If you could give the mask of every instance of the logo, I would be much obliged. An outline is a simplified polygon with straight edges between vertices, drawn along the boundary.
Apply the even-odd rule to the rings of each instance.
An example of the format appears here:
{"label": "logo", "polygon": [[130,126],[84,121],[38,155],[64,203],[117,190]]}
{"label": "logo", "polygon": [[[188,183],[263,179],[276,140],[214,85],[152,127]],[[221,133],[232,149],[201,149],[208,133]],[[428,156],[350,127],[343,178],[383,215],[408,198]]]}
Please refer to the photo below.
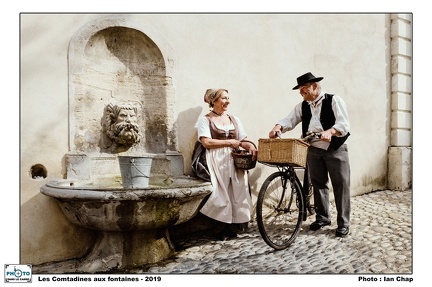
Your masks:
{"label": "logo", "polygon": [[30,265],[19,265],[5,264],[5,282],[8,283],[24,283],[31,282],[32,280],[32,266]]}

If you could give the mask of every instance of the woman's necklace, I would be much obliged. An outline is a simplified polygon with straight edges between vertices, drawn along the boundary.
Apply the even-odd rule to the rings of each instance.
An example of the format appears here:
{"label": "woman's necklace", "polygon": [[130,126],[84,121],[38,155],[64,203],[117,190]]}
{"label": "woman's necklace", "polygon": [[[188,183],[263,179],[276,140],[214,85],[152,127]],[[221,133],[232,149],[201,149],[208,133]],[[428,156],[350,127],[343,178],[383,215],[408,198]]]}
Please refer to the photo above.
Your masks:
{"label": "woman's necklace", "polygon": [[225,113],[223,112],[220,114],[213,110],[210,111],[218,116],[221,116]]}

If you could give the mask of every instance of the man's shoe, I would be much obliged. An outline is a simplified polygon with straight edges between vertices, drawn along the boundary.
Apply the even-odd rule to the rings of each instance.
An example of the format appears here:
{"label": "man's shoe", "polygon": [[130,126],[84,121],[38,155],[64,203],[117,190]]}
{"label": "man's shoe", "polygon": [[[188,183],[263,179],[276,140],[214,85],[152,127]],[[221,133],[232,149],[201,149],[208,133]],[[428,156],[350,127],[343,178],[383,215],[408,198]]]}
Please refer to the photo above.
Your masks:
{"label": "man's shoe", "polygon": [[336,237],[343,237],[341,238],[348,236],[349,234],[349,227],[338,227],[336,230]]}
{"label": "man's shoe", "polygon": [[327,221],[317,221],[313,222],[310,226],[310,230],[315,231],[320,229],[325,226],[330,225],[331,223],[330,221],[326,222]]}

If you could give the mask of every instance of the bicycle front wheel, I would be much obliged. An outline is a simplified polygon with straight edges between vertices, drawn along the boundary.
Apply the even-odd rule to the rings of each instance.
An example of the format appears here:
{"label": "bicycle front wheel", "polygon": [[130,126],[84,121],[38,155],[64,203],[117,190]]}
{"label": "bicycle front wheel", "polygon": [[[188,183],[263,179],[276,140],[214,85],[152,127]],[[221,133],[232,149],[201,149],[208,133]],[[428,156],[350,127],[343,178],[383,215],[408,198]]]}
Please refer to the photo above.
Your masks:
{"label": "bicycle front wheel", "polygon": [[299,232],[301,227],[303,214],[303,198],[301,188],[296,180],[290,181],[289,174],[282,172],[275,172],[268,177],[263,184],[260,190],[257,201],[257,222],[260,234],[266,243],[271,247],[277,250],[281,250],[286,248],[293,243]]}

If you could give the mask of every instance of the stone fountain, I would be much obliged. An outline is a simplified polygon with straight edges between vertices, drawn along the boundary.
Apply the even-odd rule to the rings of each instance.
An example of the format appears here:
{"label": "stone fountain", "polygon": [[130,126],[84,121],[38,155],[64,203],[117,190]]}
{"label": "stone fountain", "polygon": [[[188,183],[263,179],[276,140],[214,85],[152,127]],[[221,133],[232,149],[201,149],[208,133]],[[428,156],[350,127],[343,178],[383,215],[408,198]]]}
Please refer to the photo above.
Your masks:
{"label": "stone fountain", "polygon": [[147,188],[136,188],[126,189],[120,186],[115,182],[110,183],[105,181],[101,184],[93,182],[66,180],[51,182],[42,187],[41,192],[46,195],[55,198],[66,216],[72,223],[98,231],[97,239],[89,254],[84,258],[80,259],[73,272],[96,273],[135,268],[166,259],[173,255],[175,250],[169,236],[168,227],[187,221],[195,215],[201,203],[210,190],[207,184],[188,178],[177,177],[172,179],[173,183],[154,182]]}
{"label": "stone fountain", "polygon": [[[68,272],[100,273],[115,270],[120,271],[161,261],[173,255],[175,251],[169,236],[168,228],[187,221],[197,214],[203,202],[212,190],[211,184],[184,175],[183,156],[178,151],[173,80],[173,54],[165,39],[146,25],[134,22],[127,17],[111,15],[91,22],[81,28],[72,38],[68,49],[69,79],[69,151],[63,158],[64,178],[49,182],[41,188],[41,193],[57,201],[65,215],[72,223],[97,231],[97,239],[87,255],[79,260]],[[145,176],[148,180],[135,184],[125,184],[119,162],[120,156],[137,156],[151,159],[151,167]]]}
{"label": "stone fountain", "polygon": [[119,163],[115,158],[123,154],[154,159],[157,166],[152,167],[153,171],[161,170],[161,165],[171,165],[165,161],[175,161],[172,157],[178,157],[178,155],[169,154],[163,155],[133,152],[123,152],[140,142],[141,134],[136,119],[137,109],[129,104],[110,104],[105,109],[102,127],[105,138],[110,144],[105,146],[116,153],[110,156],[91,156],[80,154],[67,156],[67,165],[71,178],[49,182],[40,189],[43,194],[55,198],[66,216],[72,223],[98,231],[98,237],[91,251],[86,257],[81,259],[76,268],[76,272],[96,273],[134,268],[166,259],[174,254],[175,250],[169,236],[168,228],[191,219],[198,211],[203,201],[211,191],[211,186],[207,183],[181,174],[155,173],[148,173],[148,181],[137,180],[138,185],[131,184],[125,185],[127,171],[105,174],[100,174],[110,168],[117,171]]}

